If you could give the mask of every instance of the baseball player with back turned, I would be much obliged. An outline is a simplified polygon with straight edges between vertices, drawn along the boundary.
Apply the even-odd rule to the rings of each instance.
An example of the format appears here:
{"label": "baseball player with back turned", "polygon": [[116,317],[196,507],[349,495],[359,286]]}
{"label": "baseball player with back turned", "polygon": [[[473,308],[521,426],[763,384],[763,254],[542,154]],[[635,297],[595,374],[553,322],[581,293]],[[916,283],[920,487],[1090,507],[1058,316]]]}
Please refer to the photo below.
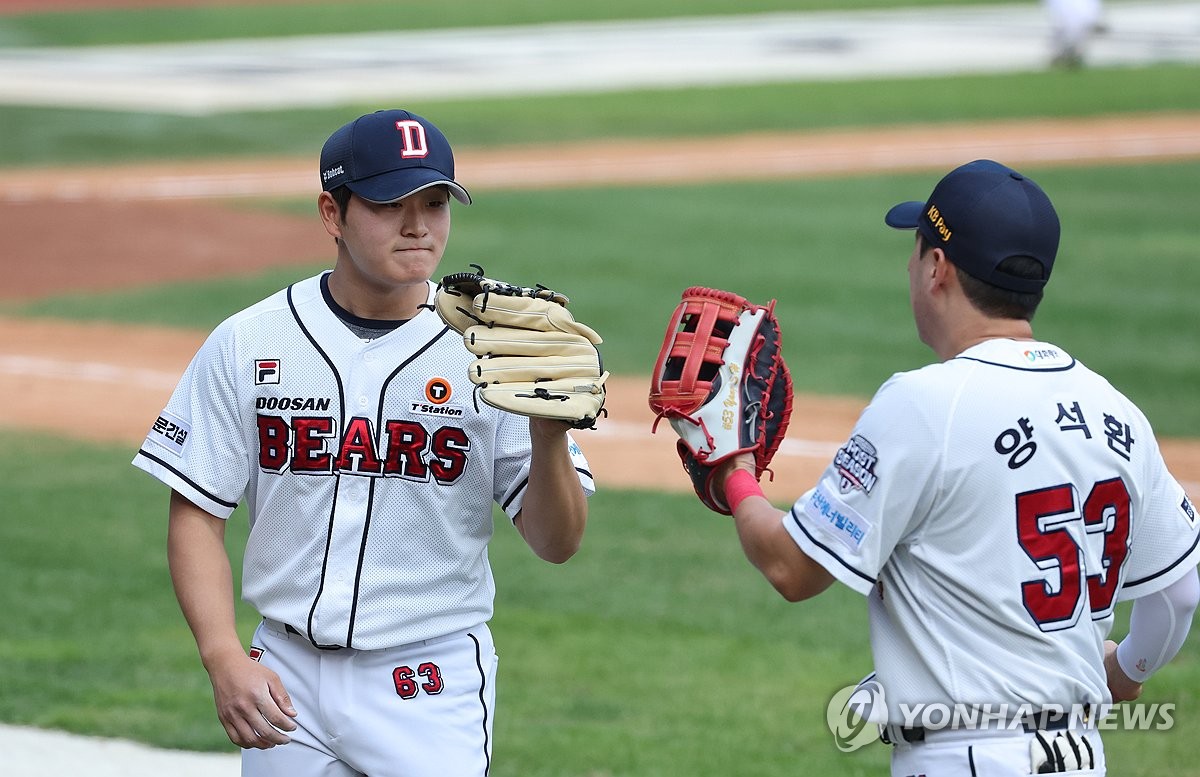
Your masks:
{"label": "baseball player with back turned", "polygon": [[[993,161],[979,160],[957,168],[942,178],[926,202],[903,202],[886,213],[887,225],[917,231],[908,269],[911,304],[919,336],[942,362],[893,376],[879,389],[818,483],[782,515],[761,495],[750,455],[740,454],[718,471],[746,556],[788,601],[806,600],[839,581],[867,597],[876,682],[885,703],[884,739],[892,744],[893,776],[958,777],[1061,773],[1103,775],[1106,761],[1095,718],[1114,702],[1138,697],[1144,680],[1178,653],[1199,598],[1200,533],[1195,508],[1165,465],[1151,427],[1139,409],[1109,383],[1056,345],[1034,339],[1031,323],[1056,257],[1060,228],[1056,211],[1041,188],[1022,174]],[[1107,639],[1117,601],[1133,600],[1129,635],[1118,645]],[[917,717],[923,706],[939,705],[940,713]],[[945,725],[949,711],[962,725]]]}
{"label": "baseball player with back turned", "polygon": [[[500,505],[538,557],[559,564],[574,555],[582,539],[593,484],[586,461],[563,421],[526,417],[474,404],[466,370],[475,357],[432,308],[436,287],[430,280],[443,256],[450,230],[450,196],[469,205],[469,193],[455,180],[452,148],[434,124],[407,111],[391,110],[364,115],[334,132],[321,151],[319,216],[338,247],[333,270],[298,282],[222,322],[199,350],[132,463],[171,487],[168,553],[175,591],[211,680],[219,719],[242,754],[243,775],[417,777],[489,773],[497,659],[487,624],[492,614],[494,585],[487,555],[494,503]],[[231,569],[223,542],[227,518],[244,498],[251,526],[244,556],[242,596],[264,616],[247,652],[236,631]]]}

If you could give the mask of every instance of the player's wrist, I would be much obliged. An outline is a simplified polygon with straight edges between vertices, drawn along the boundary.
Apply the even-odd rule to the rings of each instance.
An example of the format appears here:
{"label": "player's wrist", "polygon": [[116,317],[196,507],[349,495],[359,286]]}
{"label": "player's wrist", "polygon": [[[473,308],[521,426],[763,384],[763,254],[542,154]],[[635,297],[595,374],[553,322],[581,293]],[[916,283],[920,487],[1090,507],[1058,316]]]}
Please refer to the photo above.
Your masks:
{"label": "player's wrist", "polygon": [[724,485],[725,498],[730,511],[736,513],[738,506],[748,498],[755,496],[766,498],[758,481],[751,472],[740,467],[735,467],[726,479]]}
{"label": "player's wrist", "polygon": [[226,636],[202,638],[197,641],[198,650],[202,665],[211,673],[231,661],[236,661],[246,658],[247,654],[237,633]]}
{"label": "player's wrist", "polygon": [[552,440],[564,439],[566,434],[574,427],[568,422],[558,419],[530,416],[529,420],[531,437]]}

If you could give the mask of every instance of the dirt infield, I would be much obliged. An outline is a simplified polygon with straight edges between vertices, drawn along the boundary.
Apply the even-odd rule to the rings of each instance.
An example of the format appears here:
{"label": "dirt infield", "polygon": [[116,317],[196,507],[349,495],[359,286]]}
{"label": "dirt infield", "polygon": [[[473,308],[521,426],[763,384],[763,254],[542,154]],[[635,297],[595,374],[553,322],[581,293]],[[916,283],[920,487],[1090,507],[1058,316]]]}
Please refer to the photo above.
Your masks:
{"label": "dirt infield", "polygon": [[[208,189],[201,196],[158,199],[120,194],[169,190],[184,183],[258,180],[270,185],[310,187],[311,163],[270,159],[262,164],[141,166],[132,169],[19,171],[0,180],[0,231],[28,237],[15,243],[19,260],[6,268],[0,299],[21,300],[59,293],[113,290],[143,284],[257,272],[265,267],[318,263],[332,253],[318,219],[251,210]],[[697,180],[698,169],[710,180],[743,175],[756,164],[775,170],[780,160],[793,160],[788,176],[821,175],[936,165],[916,152],[943,159],[949,148],[963,160],[987,154],[1015,162],[1039,159],[1065,163],[1102,158],[1110,161],[1200,156],[1200,116],[1173,116],[958,127],[956,135],[945,127],[728,139],[742,163],[735,167],[710,164],[713,141],[578,144],[566,148],[494,152],[466,150],[460,163],[464,180],[482,181],[475,189],[642,181],[651,169],[654,181]],[[0,319],[0,426],[45,429],[95,440],[137,445],[205,333],[59,321]],[[579,435],[601,483],[613,486],[689,489],[673,450],[674,435],[667,429],[651,437],[645,378],[619,377],[609,385],[609,418],[596,430]],[[819,474],[861,410],[860,399],[797,396],[796,422],[777,459],[776,481],[765,486],[772,499],[793,498]],[[1163,450],[1177,475],[1191,484],[1200,483],[1200,443],[1168,439]],[[104,408],[83,425],[62,407]],[[140,188],[118,185],[122,180],[140,182]]]}

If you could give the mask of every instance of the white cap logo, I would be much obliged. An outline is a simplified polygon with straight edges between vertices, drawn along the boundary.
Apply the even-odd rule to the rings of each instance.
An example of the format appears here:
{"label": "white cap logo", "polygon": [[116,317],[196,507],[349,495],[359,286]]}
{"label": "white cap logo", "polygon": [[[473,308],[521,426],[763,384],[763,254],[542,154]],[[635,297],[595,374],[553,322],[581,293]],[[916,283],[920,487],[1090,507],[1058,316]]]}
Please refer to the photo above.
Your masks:
{"label": "white cap logo", "polygon": [[424,126],[420,122],[413,120],[402,120],[396,122],[396,129],[401,133],[402,141],[401,157],[406,159],[415,158],[425,158],[429,153]]}

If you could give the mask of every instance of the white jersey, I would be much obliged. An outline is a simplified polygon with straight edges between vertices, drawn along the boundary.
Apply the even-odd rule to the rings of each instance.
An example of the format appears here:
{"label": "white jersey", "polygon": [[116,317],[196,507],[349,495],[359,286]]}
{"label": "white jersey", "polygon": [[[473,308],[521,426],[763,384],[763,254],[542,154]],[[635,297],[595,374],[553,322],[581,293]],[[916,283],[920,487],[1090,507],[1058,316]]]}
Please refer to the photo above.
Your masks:
{"label": "white jersey", "polygon": [[1200,561],[1196,513],[1179,483],[1168,473],[1151,428],[1141,412],[1105,380],[1051,344],[998,339],[982,343],[945,362],[894,376],[881,387],[816,487],[801,497],[783,521],[797,544],[838,579],[868,597],[875,668],[887,702],[890,723],[904,723],[900,704],[1026,705],[1030,708],[1109,703],[1101,644],[1112,626],[1114,602],[1150,594],[1182,576]]}
{"label": "white jersey", "polygon": [[[250,528],[243,568],[243,597],[267,618],[287,624],[318,645],[378,649],[441,636],[486,622],[492,615],[494,583],[487,555],[494,501],[512,518],[520,510],[529,473],[530,445],[527,419],[475,403],[467,369],[474,357],[430,307],[385,336],[366,342],[352,333],[323,300],[319,276],[298,283],[227,319],[211,334],[190,365],[133,462],[216,517],[227,518],[243,498],[248,502]],[[573,439],[568,444],[586,495],[595,491],[587,461]],[[430,282],[428,303],[437,288]]]}

